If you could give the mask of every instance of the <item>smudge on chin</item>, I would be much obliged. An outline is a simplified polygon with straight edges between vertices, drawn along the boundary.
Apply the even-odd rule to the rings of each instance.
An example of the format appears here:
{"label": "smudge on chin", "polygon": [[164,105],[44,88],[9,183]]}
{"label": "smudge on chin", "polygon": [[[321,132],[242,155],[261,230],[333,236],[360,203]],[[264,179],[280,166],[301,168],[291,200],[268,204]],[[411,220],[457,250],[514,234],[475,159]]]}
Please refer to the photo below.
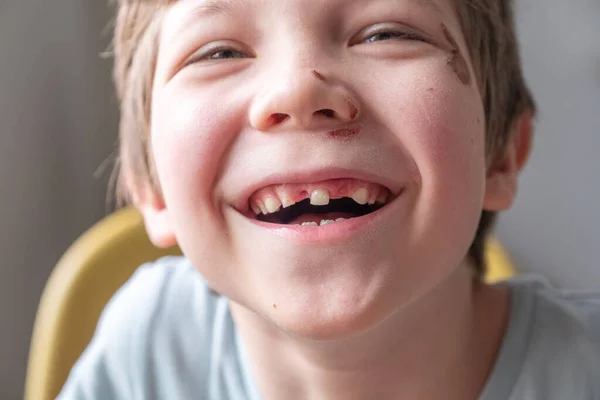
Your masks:
{"label": "smudge on chin", "polygon": [[450,50],[450,55],[446,63],[451,67],[458,77],[463,84],[468,85],[471,83],[471,75],[466,60],[460,52],[459,48],[456,42],[445,25],[441,24],[446,39],[449,43],[451,47]]}

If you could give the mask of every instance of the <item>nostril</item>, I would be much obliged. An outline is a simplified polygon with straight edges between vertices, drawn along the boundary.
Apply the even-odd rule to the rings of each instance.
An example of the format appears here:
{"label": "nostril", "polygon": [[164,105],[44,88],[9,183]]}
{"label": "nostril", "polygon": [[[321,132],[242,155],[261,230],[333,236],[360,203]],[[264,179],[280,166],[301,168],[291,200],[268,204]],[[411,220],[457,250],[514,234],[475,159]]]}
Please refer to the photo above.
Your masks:
{"label": "nostril", "polygon": [[321,114],[329,118],[333,118],[335,116],[335,112],[333,110],[329,109],[323,109],[316,112],[319,114]]}
{"label": "nostril", "polygon": [[271,123],[274,124],[278,124],[284,121],[288,116],[287,114],[283,113],[275,113],[270,116]]}

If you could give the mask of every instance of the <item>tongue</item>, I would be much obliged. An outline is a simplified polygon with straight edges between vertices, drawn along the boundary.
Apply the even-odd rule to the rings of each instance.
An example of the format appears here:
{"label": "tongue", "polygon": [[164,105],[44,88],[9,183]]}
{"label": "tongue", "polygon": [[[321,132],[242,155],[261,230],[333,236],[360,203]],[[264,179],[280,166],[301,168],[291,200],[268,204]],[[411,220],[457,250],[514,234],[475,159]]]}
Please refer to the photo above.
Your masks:
{"label": "tongue", "polygon": [[319,225],[322,220],[332,220],[334,221],[340,218],[350,219],[357,216],[349,213],[339,212],[329,212],[331,213],[315,214],[306,214],[302,215],[290,222],[290,224],[301,224],[307,222],[315,222]]}

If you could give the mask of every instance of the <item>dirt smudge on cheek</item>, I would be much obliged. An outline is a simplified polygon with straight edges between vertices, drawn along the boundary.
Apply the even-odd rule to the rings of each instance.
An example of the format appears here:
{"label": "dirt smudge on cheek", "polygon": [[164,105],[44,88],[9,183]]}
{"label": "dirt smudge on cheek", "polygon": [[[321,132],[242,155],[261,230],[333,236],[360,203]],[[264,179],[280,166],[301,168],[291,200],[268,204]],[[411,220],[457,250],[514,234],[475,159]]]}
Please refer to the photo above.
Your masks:
{"label": "dirt smudge on cheek", "polygon": [[459,48],[456,42],[445,25],[442,23],[442,29],[446,39],[450,45],[450,55],[446,63],[451,67],[458,77],[461,82],[466,85],[470,85],[471,81],[471,75],[466,61],[462,54],[460,53]]}

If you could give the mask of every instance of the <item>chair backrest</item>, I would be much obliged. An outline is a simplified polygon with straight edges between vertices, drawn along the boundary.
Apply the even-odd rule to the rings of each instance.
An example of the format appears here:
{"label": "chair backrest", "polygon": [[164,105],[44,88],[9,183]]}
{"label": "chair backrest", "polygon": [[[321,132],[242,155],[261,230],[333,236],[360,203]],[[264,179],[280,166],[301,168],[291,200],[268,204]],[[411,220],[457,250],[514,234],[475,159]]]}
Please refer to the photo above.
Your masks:
{"label": "chair backrest", "polygon": [[147,237],[141,215],[133,208],[125,208],[105,218],[85,233],[69,248],[58,262],[47,283],[41,298],[36,317],[30,349],[25,391],[25,399],[30,400],[48,400],[56,398],[72,367],[92,338],[99,317],[103,309],[117,289],[129,279],[138,266],[166,255],[181,254],[177,248],[163,250],[155,248]]}
{"label": "chair backrest", "polygon": [[518,274],[518,271],[510,256],[497,238],[492,236],[487,239],[485,257],[487,267],[484,281],[488,283],[493,283],[502,281],[511,278]]}
{"label": "chair backrest", "polygon": [[[119,287],[126,282],[139,265],[167,255],[181,254],[178,248],[163,250],[155,248],[147,237],[142,218],[138,212],[130,207],[108,216],[85,233],[67,250],[54,269],[42,295],[35,322],[30,350],[25,392],[25,400],[51,400],[58,395],[72,367],[92,338],[99,317],[106,304]],[[486,256],[490,268],[485,281],[492,282],[507,278],[515,274],[515,269],[499,242],[493,239],[489,242]]]}

